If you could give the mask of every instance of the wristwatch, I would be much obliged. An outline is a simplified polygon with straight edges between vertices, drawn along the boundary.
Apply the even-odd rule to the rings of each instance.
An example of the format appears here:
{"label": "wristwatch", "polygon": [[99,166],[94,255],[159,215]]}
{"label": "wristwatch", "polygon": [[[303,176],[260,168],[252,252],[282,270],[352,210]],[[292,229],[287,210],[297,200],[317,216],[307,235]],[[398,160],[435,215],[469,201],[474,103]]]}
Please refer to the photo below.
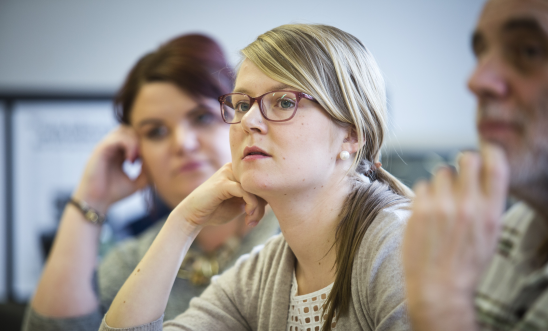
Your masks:
{"label": "wristwatch", "polygon": [[106,218],[105,216],[101,214],[96,210],[91,207],[84,201],[79,201],[72,198],[70,198],[68,202],[77,207],[82,213],[85,219],[90,222],[94,224],[101,225],[105,222]]}

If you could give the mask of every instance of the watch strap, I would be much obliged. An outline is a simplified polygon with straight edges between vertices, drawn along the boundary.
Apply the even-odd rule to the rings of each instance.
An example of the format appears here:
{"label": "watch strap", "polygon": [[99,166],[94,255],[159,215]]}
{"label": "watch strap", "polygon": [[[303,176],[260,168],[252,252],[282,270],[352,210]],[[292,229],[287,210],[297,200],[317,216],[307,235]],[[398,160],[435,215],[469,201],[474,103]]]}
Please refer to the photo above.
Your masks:
{"label": "watch strap", "polygon": [[77,207],[81,212],[86,220],[94,224],[101,225],[106,221],[106,217],[93,208],[88,205],[85,201],[80,200],[80,201],[73,198],[70,198],[68,202],[69,203]]}

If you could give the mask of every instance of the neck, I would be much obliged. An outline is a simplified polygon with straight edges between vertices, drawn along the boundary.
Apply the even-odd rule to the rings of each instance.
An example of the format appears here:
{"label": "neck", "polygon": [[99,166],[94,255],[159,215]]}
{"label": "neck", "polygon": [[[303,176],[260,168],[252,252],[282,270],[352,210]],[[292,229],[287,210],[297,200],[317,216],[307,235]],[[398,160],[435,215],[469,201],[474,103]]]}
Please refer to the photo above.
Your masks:
{"label": "neck", "polygon": [[295,268],[297,280],[299,287],[299,295],[313,292],[323,288],[332,283],[335,277],[336,246],[334,248],[335,234],[340,218],[340,212],[344,202],[350,192],[352,186],[348,176],[344,175],[343,179],[317,186],[304,192],[278,194],[267,199],[278,220],[285,239],[295,255],[297,260]]}

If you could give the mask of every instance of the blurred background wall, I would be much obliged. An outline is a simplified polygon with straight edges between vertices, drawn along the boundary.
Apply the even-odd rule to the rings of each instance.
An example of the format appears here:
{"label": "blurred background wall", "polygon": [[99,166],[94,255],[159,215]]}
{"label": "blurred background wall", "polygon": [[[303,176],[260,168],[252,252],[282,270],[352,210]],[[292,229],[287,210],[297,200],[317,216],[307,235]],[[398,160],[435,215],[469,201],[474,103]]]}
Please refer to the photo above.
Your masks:
{"label": "blurred background wall", "polygon": [[[165,41],[179,34],[191,32],[206,33],[221,42],[233,66],[240,61],[239,51],[263,32],[282,24],[299,22],[331,24],[357,36],[374,54],[386,78],[389,99],[390,131],[383,159],[384,166],[411,185],[418,177],[425,177],[435,164],[450,160],[459,149],[474,147],[476,143],[474,124],[474,99],[466,88],[466,81],[474,66],[470,43],[470,37],[484,1],[472,0],[382,0],[338,0],[221,1],[217,0],[185,1],[166,0],[152,1],[118,0],[72,1],[66,0],[0,0],[0,185],[0,301],[24,303],[29,297],[39,276],[43,261],[44,233],[54,233],[63,201],[77,182],[88,154],[102,135],[115,125],[112,115],[110,99],[136,60]],[[138,195],[115,211],[115,227],[146,212]],[[83,125],[99,129],[78,130]],[[37,143],[46,139],[48,144]]]}
{"label": "blurred background wall", "polygon": [[483,2],[476,0],[382,0],[348,0],[330,1],[326,0],[234,1],[204,0],[196,1],[163,0],[157,1],[107,0],[85,1],[53,0],[1,0],[0,5],[0,91],[97,92],[110,94],[116,90],[128,70],[140,56],[174,35],[195,31],[204,32],[219,39],[234,65],[240,60],[238,51],[252,41],[261,33],[281,24],[296,22],[332,24],[359,37],[376,57],[385,75],[389,92],[394,137],[391,142],[405,148],[434,148],[459,147],[476,143],[472,124],[474,106],[472,98],[465,88],[465,81],[473,66],[470,44],[470,35]]}

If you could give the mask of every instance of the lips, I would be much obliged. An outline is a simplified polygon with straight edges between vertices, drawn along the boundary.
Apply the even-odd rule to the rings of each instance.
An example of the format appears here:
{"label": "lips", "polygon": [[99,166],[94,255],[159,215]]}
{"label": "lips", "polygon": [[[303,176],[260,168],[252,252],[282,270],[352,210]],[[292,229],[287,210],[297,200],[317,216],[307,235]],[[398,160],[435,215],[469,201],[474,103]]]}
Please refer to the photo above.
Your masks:
{"label": "lips", "polygon": [[267,157],[271,157],[271,155],[266,152],[258,147],[254,146],[250,146],[252,147],[245,147],[242,159],[254,159]]}
{"label": "lips", "polygon": [[513,133],[520,133],[520,126],[515,123],[511,122],[503,121],[493,121],[485,120],[478,123],[478,130],[481,135],[485,137],[503,135]]}
{"label": "lips", "polygon": [[204,165],[204,162],[198,161],[191,161],[183,164],[179,169],[180,172],[187,172],[196,170],[200,168]]}

